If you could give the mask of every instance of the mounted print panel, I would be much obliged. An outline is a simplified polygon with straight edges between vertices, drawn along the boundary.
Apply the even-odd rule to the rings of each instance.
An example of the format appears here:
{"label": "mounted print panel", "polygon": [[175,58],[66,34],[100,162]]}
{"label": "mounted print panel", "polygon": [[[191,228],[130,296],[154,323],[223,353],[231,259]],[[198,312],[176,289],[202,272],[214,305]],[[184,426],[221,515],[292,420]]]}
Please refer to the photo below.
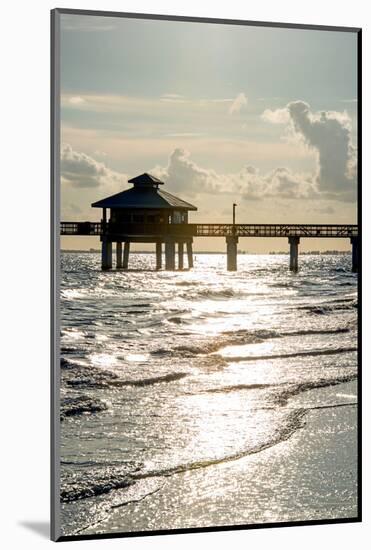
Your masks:
{"label": "mounted print panel", "polygon": [[55,540],[353,521],[360,521],[358,410],[358,296],[361,259],[358,104],[360,29],[352,29],[66,10],[55,10],[52,15],[53,279],[52,529]]}

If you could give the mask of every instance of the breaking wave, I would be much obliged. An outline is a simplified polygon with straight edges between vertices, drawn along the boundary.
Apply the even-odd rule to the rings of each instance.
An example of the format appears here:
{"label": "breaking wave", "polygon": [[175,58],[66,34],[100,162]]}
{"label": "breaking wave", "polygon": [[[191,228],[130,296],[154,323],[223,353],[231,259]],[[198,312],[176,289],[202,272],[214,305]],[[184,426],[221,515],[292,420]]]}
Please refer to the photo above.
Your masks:
{"label": "breaking wave", "polygon": [[84,414],[91,414],[103,411],[108,409],[107,405],[103,402],[97,399],[93,399],[87,396],[79,396],[75,397],[66,397],[61,400],[60,411],[60,415],[61,421],[68,417],[74,416],[78,416]]}
{"label": "breaking wave", "polygon": [[118,467],[107,466],[101,467],[95,467],[84,468],[83,475],[78,476],[71,470],[64,470],[62,475],[61,482],[62,488],[60,494],[60,500],[63,502],[71,502],[104,494],[116,489],[128,487],[134,483],[130,474],[136,471],[139,467],[132,463],[127,463],[126,465]]}
{"label": "breaking wave", "polygon": [[289,384],[285,383],[271,384],[240,384],[217,387],[204,390],[198,393],[226,393],[250,390],[269,390],[270,394],[265,396],[270,397],[281,405],[286,404],[289,398],[304,392],[325,387],[334,386],[352,381],[357,379],[357,373],[352,373],[352,374],[329,378],[322,378],[317,380],[305,382],[298,384]]}
{"label": "breaking wave", "polygon": [[301,306],[299,309],[307,311],[311,314],[318,315],[322,315],[331,313],[339,311],[343,311],[357,309],[358,305],[357,301],[352,300],[350,303],[326,304],[314,306]]}
{"label": "breaking wave", "polygon": [[236,391],[247,390],[257,390],[266,389],[271,387],[275,387],[277,385],[265,384],[235,384],[237,385],[224,386],[216,388],[206,389],[201,393],[228,393]]}
{"label": "breaking wave", "polygon": [[349,382],[357,379],[357,373],[331,378],[325,378],[313,381],[305,382],[298,384],[289,385],[286,389],[282,391],[276,396],[276,400],[278,401],[281,406],[286,404],[290,398],[301,393],[315,389],[323,388]]}
{"label": "breaking wave", "polygon": [[266,355],[237,356],[228,356],[228,360],[232,362],[239,362],[277,359],[297,357],[315,356],[330,355],[334,355],[344,353],[348,353],[352,352],[357,351],[357,347],[348,347],[344,348],[336,348],[317,350],[303,351],[301,352],[285,353]]}
{"label": "breaking wave", "polygon": [[216,299],[231,298],[244,295],[243,293],[234,289],[231,287],[227,288],[216,289],[208,288],[204,288],[200,289],[184,294],[185,298],[193,300],[197,300],[201,298],[206,299]]}
{"label": "breaking wave", "polygon": [[65,376],[65,383],[67,387],[86,389],[118,388],[128,386],[132,386],[143,387],[163,383],[167,383],[179,380],[185,377],[189,373],[181,372],[172,372],[161,375],[144,378],[123,379],[117,374],[111,371],[105,370],[95,367],[69,363],[68,370]]}
{"label": "breaking wave", "polygon": [[283,424],[276,429],[267,440],[254,444],[238,452],[202,460],[178,464],[170,467],[146,470],[137,465],[131,467],[115,468],[109,467],[97,469],[90,469],[77,480],[73,472],[65,472],[62,481],[62,488],[60,496],[62,502],[70,502],[108,493],[116,489],[128,488],[137,481],[154,477],[165,477],[228,462],[234,461],[249,455],[258,453],[290,438],[296,431],[304,426],[305,409],[297,409],[288,413]]}
{"label": "breaking wave", "polygon": [[245,330],[225,331],[217,337],[200,339],[195,344],[184,344],[167,348],[162,347],[150,352],[152,356],[170,356],[172,355],[185,357],[190,356],[211,354],[227,346],[251,344],[259,343],[267,339],[271,339],[294,336],[337,334],[347,333],[351,330],[347,327],[342,327],[334,329],[330,328],[318,329],[303,329],[292,331],[260,330]]}
{"label": "breaking wave", "polygon": [[179,372],[174,373],[169,373],[165,375],[133,380],[118,380],[111,384],[117,387],[120,386],[147,386],[155,384],[170,382],[179,380],[187,376],[187,373]]}

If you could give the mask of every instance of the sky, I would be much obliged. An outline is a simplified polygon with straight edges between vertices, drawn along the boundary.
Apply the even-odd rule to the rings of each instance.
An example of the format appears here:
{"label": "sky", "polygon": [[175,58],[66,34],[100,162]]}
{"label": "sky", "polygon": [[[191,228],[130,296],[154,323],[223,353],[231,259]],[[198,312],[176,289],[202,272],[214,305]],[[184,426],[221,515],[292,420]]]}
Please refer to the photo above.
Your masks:
{"label": "sky", "polygon": [[[232,222],[232,204],[237,202],[236,223],[357,223],[357,35],[351,32],[303,30],[177,21],[163,21],[72,15],[61,15],[61,220],[101,220],[101,211],[90,207],[92,202],[130,187],[126,180],[147,171],[165,181],[164,189],[197,206],[199,211],[190,213],[190,222]],[[239,249],[253,252],[284,250],[289,245],[280,239],[240,239]],[[302,240],[302,250],[349,249],[347,240]],[[99,248],[98,238],[62,237],[61,248]],[[224,238],[196,239],[195,250],[225,250]]]}

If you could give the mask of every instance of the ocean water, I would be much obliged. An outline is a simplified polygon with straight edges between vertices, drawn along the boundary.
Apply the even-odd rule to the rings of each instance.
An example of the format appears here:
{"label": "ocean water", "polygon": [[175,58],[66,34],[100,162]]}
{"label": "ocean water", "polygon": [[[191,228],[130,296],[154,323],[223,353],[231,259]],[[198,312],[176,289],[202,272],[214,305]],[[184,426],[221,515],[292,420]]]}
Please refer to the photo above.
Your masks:
{"label": "ocean water", "polygon": [[196,254],[194,269],[178,272],[154,271],[154,254],[131,254],[129,271],[100,272],[100,254],[62,253],[61,288],[61,523],[63,535],[135,531],[352,517],[357,515],[357,276],[351,273],[349,256],[300,256],[300,271],[295,274],[288,271],[288,257],[280,255],[239,255],[237,272],[227,272],[225,254]]}

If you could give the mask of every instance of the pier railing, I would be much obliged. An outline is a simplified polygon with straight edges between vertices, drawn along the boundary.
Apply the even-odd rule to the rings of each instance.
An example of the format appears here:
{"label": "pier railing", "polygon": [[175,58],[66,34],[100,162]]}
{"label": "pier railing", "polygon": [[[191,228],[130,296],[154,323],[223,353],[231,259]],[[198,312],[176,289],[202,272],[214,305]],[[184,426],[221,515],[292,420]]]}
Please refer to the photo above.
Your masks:
{"label": "pier railing", "polygon": [[99,236],[103,233],[102,223],[98,222],[61,222],[60,227],[60,235],[95,235]]}
{"label": "pier railing", "polygon": [[177,237],[225,237],[229,236],[244,237],[272,237],[345,238],[358,237],[358,226],[346,224],[221,224],[204,223],[188,224],[143,224],[139,223],[127,224],[107,222],[71,222],[61,221],[60,235],[89,235],[93,236],[108,235],[114,237],[121,237],[139,235],[162,237],[170,236]]}
{"label": "pier railing", "polygon": [[349,237],[358,235],[358,225],[322,224],[229,224],[194,224],[196,228],[195,236],[230,236],[234,235],[238,237],[288,237],[292,236],[299,237]]}

